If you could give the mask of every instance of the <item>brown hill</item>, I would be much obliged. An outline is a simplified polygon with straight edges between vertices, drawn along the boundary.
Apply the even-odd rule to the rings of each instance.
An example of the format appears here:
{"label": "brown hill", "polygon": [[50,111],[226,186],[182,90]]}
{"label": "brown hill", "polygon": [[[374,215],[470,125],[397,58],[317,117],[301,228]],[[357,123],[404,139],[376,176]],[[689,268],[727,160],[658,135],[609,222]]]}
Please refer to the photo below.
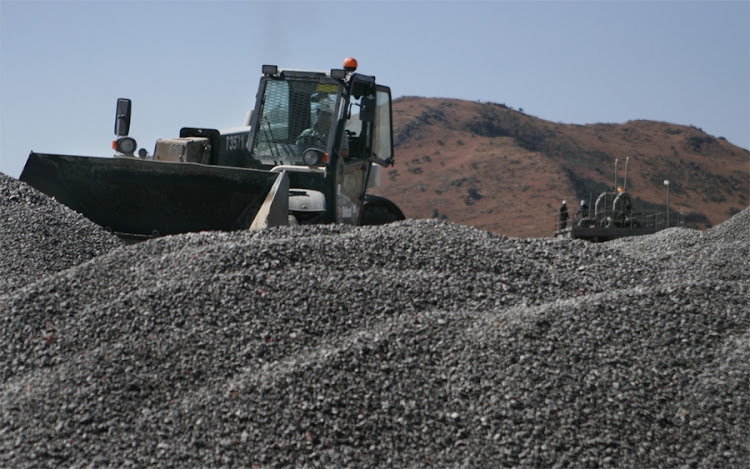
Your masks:
{"label": "brown hill", "polygon": [[750,201],[750,152],[705,133],[701,129],[659,122],[641,120],[618,124],[571,125],[549,122],[499,104],[433,98],[405,97],[395,100],[393,105],[396,164],[385,172],[379,193],[395,201],[409,218],[437,218],[515,237],[546,237],[552,235],[555,214],[564,198],[575,211],[578,200],[588,200],[615,185],[615,158],[618,162],[618,185],[623,186],[626,158],[629,158],[626,188],[633,198],[636,211],[665,210],[666,194],[665,179],[670,181],[670,209],[685,216],[686,226],[704,229],[722,222],[748,206]]}

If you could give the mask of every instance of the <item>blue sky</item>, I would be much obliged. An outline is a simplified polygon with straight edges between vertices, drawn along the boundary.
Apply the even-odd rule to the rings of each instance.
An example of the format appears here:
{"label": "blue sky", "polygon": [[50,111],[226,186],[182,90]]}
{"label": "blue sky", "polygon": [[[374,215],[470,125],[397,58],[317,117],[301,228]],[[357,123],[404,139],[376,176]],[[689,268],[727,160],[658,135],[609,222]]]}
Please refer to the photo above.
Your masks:
{"label": "blue sky", "polygon": [[289,68],[324,70],[339,67],[346,56],[356,57],[362,73],[375,75],[380,83],[390,86],[394,96],[442,97],[501,103],[547,120],[564,123],[620,123],[640,118],[695,126],[744,148],[750,148],[750,1],[740,1],[282,1],[60,1],[0,0],[0,172],[18,178],[30,151],[110,157],[116,98],[125,96],[134,100],[131,133],[150,152],[157,138],[178,136],[180,126],[226,128],[240,125],[253,103],[262,64],[274,64]]}

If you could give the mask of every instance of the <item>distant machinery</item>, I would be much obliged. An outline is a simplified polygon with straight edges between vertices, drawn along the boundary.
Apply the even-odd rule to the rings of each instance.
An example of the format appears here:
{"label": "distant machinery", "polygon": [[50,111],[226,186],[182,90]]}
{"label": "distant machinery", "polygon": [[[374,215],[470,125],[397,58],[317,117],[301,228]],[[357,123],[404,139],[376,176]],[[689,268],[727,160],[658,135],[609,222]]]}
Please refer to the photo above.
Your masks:
{"label": "distant machinery", "polygon": [[619,188],[617,178],[617,160],[615,160],[615,190],[602,192],[596,199],[593,210],[589,208],[585,201],[581,201],[581,208],[578,213],[573,213],[567,223],[563,223],[556,214],[554,237],[559,238],[582,239],[594,242],[601,242],[629,236],[637,236],[655,233],[667,226],[664,214],[657,212],[634,212],[632,199],[629,193],[625,190],[627,186],[627,170],[629,157],[627,158],[623,186]]}

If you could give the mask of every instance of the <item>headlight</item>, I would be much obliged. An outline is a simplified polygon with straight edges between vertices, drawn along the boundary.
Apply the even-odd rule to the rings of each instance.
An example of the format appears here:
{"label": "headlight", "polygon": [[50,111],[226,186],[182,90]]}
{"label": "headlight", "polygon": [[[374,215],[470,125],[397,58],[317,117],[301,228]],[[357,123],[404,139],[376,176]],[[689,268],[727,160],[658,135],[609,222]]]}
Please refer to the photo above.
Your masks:
{"label": "headlight", "polygon": [[318,165],[323,161],[324,153],[317,149],[307,149],[303,154],[303,162],[307,165],[313,166]]}
{"label": "headlight", "polygon": [[136,151],[137,145],[136,140],[130,137],[123,137],[118,139],[116,143],[116,149],[119,153],[126,154],[132,154]]}

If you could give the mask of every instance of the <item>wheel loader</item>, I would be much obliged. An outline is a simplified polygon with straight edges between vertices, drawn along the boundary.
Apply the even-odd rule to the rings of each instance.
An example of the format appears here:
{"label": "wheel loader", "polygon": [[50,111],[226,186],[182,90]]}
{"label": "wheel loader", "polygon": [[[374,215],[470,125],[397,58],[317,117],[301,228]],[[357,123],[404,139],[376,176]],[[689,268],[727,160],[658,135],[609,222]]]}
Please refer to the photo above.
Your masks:
{"label": "wheel loader", "polygon": [[20,179],[125,239],[139,239],[193,231],[254,229],[287,224],[343,223],[348,224],[381,224],[404,219],[403,213],[392,201],[366,193],[368,189],[378,185],[381,170],[394,163],[390,88],[375,83],[375,77],[356,73],[357,61],[349,57],[342,68],[323,72],[282,69],[274,65],[263,65],[255,106],[240,127],[222,130],[197,127],[183,127],[178,138],[158,139],[152,153],[142,148],[136,156],[137,142],[129,134],[133,103],[121,97],[116,105],[114,157],[98,157],[46,154],[31,152]]}

